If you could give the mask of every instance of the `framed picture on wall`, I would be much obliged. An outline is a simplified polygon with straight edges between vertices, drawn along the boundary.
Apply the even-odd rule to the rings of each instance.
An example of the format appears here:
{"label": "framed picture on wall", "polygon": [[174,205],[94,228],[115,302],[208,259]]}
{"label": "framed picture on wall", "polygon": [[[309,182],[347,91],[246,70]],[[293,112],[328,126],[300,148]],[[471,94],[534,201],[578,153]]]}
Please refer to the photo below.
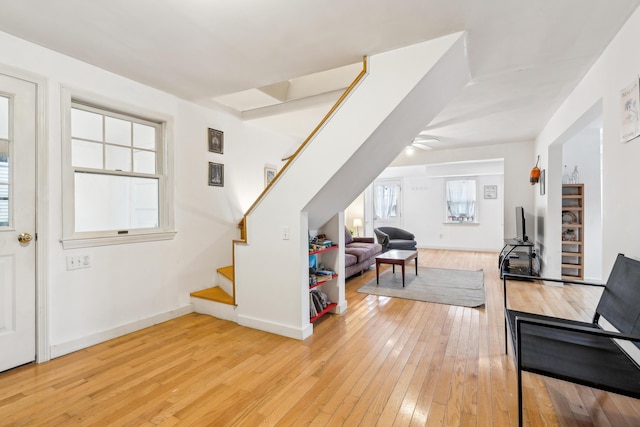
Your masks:
{"label": "framed picture on wall", "polygon": [[214,153],[223,154],[224,142],[224,132],[214,129],[210,128],[208,130],[208,151]]}
{"label": "framed picture on wall", "polygon": [[639,81],[636,80],[621,91],[621,142],[628,142],[640,136],[640,90]]}
{"label": "framed picture on wall", "polygon": [[209,162],[208,173],[208,186],[215,186],[224,187],[224,164]]}
{"label": "framed picture on wall", "polygon": [[487,199],[497,199],[497,185],[485,185],[484,188],[484,198]]}

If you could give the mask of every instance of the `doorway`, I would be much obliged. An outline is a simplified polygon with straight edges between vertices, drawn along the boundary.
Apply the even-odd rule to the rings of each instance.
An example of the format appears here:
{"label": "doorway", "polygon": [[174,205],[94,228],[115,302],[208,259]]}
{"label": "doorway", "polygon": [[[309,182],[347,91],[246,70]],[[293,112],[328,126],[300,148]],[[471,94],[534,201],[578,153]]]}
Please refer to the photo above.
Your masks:
{"label": "doorway", "polygon": [[373,189],[373,207],[374,211],[373,222],[373,228],[388,226],[401,228],[402,224],[401,209],[401,191],[402,189],[400,180],[381,180],[374,182]]}
{"label": "doorway", "polygon": [[[549,163],[547,202],[547,216],[544,227],[544,243],[545,249],[542,253],[545,266],[545,275],[558,278],[561,274],[564,256],[561,241],[562,205],[561,207],[563,176],[565,182],[573,182],[584,185],[584,197],[582,233],[584,280],[598,282],[603,279],[602,252],[603,234],[602,209],[602,101],[599,101],[588,110],[562,135],[548,147]],[[573,178],[573,171],[577,171],[577,178]]]}
{"label": "doorway", "polygon": [[0,349],[0,372],[36,360],[36,186],[37,84],[0,73],[0,279]]}

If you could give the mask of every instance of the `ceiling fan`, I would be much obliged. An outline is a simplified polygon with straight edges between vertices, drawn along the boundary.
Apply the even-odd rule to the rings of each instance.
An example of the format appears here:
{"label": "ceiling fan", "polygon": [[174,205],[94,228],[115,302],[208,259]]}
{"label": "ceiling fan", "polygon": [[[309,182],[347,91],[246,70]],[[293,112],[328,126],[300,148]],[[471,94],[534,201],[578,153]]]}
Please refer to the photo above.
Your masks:
{"label": "ceiling fan", "polygon": [[439,139],[431,136],[419,135],[413,139],[409,147],[413,148],[417,148],[426,151],[434,149],[430,144],[437,143],[441,141]]}

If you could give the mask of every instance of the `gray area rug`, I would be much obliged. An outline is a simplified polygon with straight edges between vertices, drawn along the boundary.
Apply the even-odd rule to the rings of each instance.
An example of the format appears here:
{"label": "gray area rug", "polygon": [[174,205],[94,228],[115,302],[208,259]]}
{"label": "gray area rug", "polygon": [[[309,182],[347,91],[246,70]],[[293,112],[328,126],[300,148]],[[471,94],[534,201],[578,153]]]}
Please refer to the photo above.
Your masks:
{"label": "gray area rug", "polygon": [[484,274],[482,270],[476,271],[419,267],[417,277],[415,273],[415,267],[411,265],[406,267],[405,278],[405,288],[402,287],[402,278],[401,267],[397,266],[394,274],[391,267],[380,274],[380,284],[376,286],[376,279],[374,278],[364,286],[358,289],[358,292],[377,295],[454,305],[472,307],[477,307],[485,304]]}

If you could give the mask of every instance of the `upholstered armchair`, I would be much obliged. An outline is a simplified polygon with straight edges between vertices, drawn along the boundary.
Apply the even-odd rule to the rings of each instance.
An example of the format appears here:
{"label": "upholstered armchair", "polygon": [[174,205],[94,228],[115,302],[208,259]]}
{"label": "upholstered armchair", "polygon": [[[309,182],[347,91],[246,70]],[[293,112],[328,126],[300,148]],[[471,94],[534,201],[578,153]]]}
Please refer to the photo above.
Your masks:
{"label": "upholstered armchair", "polygon": [[416,250],[417,245],[414,234],[402,229],[394,227],[380,227],[373,230],[379,243],[383,248],[383,252],[394,249],[403,250]]}

